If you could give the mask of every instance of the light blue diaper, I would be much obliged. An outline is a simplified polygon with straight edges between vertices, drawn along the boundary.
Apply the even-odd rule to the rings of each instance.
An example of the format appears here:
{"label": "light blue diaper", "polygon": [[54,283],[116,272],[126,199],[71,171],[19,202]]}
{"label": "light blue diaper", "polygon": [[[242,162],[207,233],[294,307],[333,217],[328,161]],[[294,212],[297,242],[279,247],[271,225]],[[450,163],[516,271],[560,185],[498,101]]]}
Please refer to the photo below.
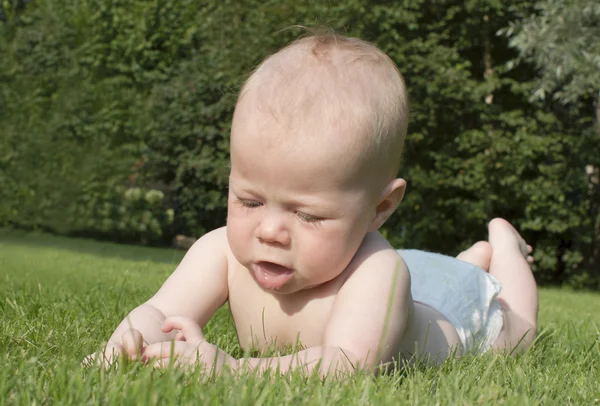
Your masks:
{"label": "light blue diaper", "polygon": [[413,300],[431,307],[443,314],[455,327],[462,343],[463,353],[472,352],[485,352],[491,347],[499,335],[503,324],[502,310],[496,298],[501,290],[501,283],[491,275],[475,265],[444,255],[416,250],[398,250],[408,267],[411,278],[411,291]]}

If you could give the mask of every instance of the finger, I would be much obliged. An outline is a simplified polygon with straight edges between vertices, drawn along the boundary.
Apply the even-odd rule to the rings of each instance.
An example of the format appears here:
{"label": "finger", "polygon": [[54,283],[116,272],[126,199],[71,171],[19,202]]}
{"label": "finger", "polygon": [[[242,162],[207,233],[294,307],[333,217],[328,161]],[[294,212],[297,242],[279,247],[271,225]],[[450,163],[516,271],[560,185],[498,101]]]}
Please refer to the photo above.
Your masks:
{"label": "finger", "polygon": [[85,367],[89,367],[98,366],[108,368],[113,365],[121,352],[122,352],[121,348],[113,345],[110,346],[101,351],[94,353],[88,355],[82,360],[81,365]]}
{"label": "finger", "polygon": [[182,332],[180,331],[176,334],[175,339],[177,341],[186,341],[186,339]]}
{"label": "finger", "polygon": [[124,349],[120,345],[111,343],[111,344],[107,345],[102,353],[104,357],[114,358],[118,357],[123,353]]}
{"label": "finger", "polygon": [[170,362],[170,358],[165,358],[163,359],[158,359],[154,361],[151,365],[152,368],[157,369],[164,369],[168,367],[171,361]]}
{"label": "finger", "polygon": [[180,330],[181,335],[182,334],[186,341],[193,341],[204,340],[204,336],[201,329],[196,322],[189,318],[180,316],[173,316],[175,317],[170,317],[165,320],[161,329],[164,332],[169,332],[175,329]]}
{"label": "finger", "polygon": [[177,368],[182,366],[183,364],[177,359],[179,358],[167,357],[169,358],[156,359],[152,362],[150,366],[155,369],[167,369],[165,368],[173,367]]}
{"label": "finger", "polygon": [[88,355],[82,360],[81,365],[83,367],[90,367],[96,365],[97,365],[97,359],[96,361],[97,355],[96,353],[93,353]]}
{"label": "finger", "polygon": [[105,362],[106,357],[105,356],[102,352],[98,352],[98,353],[89,354],[82,360],[81,365],[81,366],[86,367],[95,367],[97,366],[107,368],[111,365],[106,361]]}
{"label": "finger", "polygon": [[181,360],[183,359],[179,357],[177,358],[166,358],[158,359],[153,361],[150,366],[155,369],[166,369],[171,367],[173,368],[192,369],[197,364],[194,362],[186,362]]}
{"label": "finger", "polygon": [[187,348],[187,343],[180,341],[171,341],[169,342],[164,342],[147,345],[143,350],[143,359],[146,361],[154,359],[161,359],[166,358],[175,357],[179,354],[184,353]]}
{"label": "finger", "polygon": [[115,364],[124,353],[124,349],[118,345],[112,344],[107,346],[103,352],[98,354],[100,357],[97,361],[97,365],[103,366],[105,368],[109,368]]}
{"label": "finger", "polygon": [[143,346],[143,338],[141,334],[138,330],[132,328],[127,330],[121,335],[121,339],[122,347],[124,352],[129,358],[133,359],[137,358],[140,354],[142,350]]}

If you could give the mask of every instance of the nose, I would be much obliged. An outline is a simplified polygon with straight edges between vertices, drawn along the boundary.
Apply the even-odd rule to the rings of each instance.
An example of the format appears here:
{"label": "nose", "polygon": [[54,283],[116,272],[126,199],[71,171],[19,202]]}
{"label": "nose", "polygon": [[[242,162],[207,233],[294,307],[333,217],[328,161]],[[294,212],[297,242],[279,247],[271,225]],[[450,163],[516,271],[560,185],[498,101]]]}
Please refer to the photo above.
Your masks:
{"label": "nose", "polygon": [[290,232],[285,223],[284,214],[280,213],[265,213],[265,214],[256,230],[256,237],[260,240],[267,243],[274,243],[286,246],[291,243],[291,237]]}

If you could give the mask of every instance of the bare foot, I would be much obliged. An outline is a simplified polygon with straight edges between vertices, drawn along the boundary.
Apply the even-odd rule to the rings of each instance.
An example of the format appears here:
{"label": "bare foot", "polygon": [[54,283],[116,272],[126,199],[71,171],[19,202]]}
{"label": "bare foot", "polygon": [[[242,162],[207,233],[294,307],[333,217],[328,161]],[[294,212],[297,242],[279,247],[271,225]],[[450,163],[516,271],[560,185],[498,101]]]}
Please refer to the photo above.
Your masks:
{"label": "bare foot", "polygon": [[495,218],[488,224],[489,236],[489,241],[492,246],[500,248],[505,245],[516,244],[519,250],[528,263],[531,264],[535,261],[532,255],[531,256],[533,250],[532,246],[527,244],[526,242],[514,227],[507,221],[501,218]]}
{"label": "bare foot", "polygon": [[479,267],[485,271],[489,271],[489,268],[493,250],[489,242],[485,241],[479,241],[472,246],[468,249],[460,253],[456,258],[462,261],[470,263]]}

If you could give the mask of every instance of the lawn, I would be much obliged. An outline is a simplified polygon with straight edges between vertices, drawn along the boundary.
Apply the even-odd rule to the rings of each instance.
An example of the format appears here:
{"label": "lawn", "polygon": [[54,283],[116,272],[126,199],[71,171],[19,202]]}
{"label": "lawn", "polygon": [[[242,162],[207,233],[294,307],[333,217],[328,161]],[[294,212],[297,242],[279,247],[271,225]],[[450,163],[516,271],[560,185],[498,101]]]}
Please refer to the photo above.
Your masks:
{"label": "lawn", "polygon": [[[360,373],[338,382],[293,374],[285,377],[232,376],[204,377],[199,371],[185,372],[177,370],[154,371],[135,363],[110,371],[79,366],[82,358],[100,347],[127,312],[154,293],[184,254],[180,251],[121,245],[0,229],[0,404],[292,404],[450,404],[572,404],[576,405],[600,403],[600,294],[559,289],[542,289],[540,293],[540,334],[534,348],[517,359],[491,354],[448,361],[440,367],[417,367],[378,377]],[[228,310],[222,307],[204,331],[208,339],[233,355],[241,356]]]}

